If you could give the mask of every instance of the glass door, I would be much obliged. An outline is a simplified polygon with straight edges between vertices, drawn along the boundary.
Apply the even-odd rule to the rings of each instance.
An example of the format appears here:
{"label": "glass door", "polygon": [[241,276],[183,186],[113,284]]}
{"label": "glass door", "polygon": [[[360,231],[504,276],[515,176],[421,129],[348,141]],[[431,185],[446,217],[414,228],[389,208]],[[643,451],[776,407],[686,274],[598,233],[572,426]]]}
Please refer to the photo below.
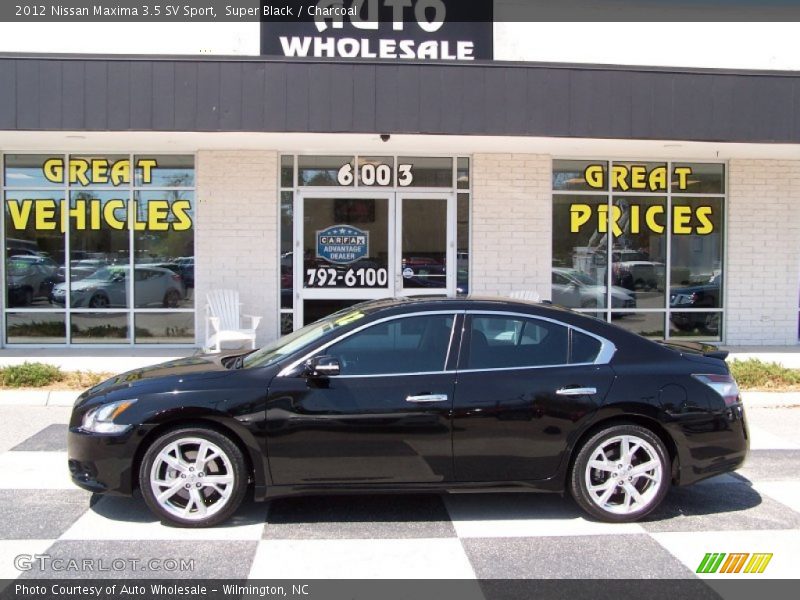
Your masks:
{"label": "glass door", "polygon": [[351,192],[310,192],[295,196],[295,229],[294,264],[296,299],[298,308],[295,312],[295,329],[336,311],[366,300],[393,296],[395,283],[392,255],[395,244],[394,215],[394,195]]}
{"label": "glass door", "polygon": [[455,208],[455,195],[438,193],[397,194],[397,248],[395,261],[396,267],[396,295],[455,295],[456,277],[455,234],[456,229]]}

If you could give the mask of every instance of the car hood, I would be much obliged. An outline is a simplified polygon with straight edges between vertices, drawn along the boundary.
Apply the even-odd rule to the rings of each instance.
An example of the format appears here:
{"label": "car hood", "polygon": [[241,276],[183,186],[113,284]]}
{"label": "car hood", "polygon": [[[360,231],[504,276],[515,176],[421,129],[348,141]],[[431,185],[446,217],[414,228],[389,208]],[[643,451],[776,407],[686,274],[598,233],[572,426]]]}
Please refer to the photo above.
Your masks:
{"label": "car hood", "polygon": [[[611,286],[611,297],[618,299],[625,300],[633,298],[632,294],[627,289],[616,286]],[[594,285],[596,286],[584,286],[582,290],[584,294],[606,295],[606,286]]]}
{"label": "car hood", "polygon": [[224,377],[232,373],[225,365],[225,359],[236,354],[242,354],[239,352],[209,355],[199,355],[174,360],[150,366],[125,372],[110,378],[86,391],[80,398],[84,400],[126,389],[143,388],[155,383],[162,387],[169,379],[177,379],[180,383]]}

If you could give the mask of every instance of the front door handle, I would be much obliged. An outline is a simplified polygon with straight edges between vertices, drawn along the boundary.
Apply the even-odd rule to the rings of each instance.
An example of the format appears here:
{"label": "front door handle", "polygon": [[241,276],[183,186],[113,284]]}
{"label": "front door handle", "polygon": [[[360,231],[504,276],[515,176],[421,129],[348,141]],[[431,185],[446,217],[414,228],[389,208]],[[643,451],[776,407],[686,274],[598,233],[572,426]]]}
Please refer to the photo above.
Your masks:
{"label": "front door handle", "polygon": [[597,389],[594,387],[563,387],[565,388],[557,389],[555,393],[562,396],[574,396],[589,395],[593,395],[597,393]]}
{"label": "front door handle", "polygon": [[441,402],[445,402],[448,400],[448,396],[445,394],[422,394],[420,395],[415,395],[407,396],[406,401],[413,403],[422,403]]}

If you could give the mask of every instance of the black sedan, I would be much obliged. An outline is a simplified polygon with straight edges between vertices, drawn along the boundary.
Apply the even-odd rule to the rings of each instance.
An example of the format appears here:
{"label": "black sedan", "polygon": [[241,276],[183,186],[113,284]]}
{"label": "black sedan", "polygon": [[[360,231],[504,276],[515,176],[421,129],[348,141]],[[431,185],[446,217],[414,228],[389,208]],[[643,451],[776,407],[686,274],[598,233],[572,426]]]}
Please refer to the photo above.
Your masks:
{"label": "black sedan", "polygon": [[695,344],[676,348],[653,342],[615,326],[567,310],[521,301],[461,298],[382,300],[358,305],[305,327],[257,351],[191,357],[121,374],[83,393],[74,407],[69,430],[69,466],[74,482],[91,491],[130,495],[138,486],[147,504],[162,520],[185,526],[209,526],[229,518],[248,492],[260,500],[283,496],[339,492],[524,490],[569,493],[591,516],[608,521],[634,521],[655,510],[673,484],[684,485],[738,468],[748,451],[748,434],[739,393],[720,352]]}

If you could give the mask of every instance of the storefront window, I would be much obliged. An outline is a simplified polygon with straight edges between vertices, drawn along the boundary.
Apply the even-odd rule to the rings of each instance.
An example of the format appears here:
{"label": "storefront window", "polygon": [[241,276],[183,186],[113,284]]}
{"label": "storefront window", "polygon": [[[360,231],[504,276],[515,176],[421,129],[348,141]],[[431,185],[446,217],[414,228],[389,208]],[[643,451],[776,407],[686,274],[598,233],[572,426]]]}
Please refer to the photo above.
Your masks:
{"label": "storefront window", "polygon": [[[193,212],[194,160],[192,156],[152,155],[5,155],[4,160],[5,254],[6,280],[6,339],[8,343],[79,344],[194,343],[194,247]],[[22,187],[19,182],[32,182],[30,187]]]}
{"label": "storefront window", "polygon": [[[194,307],[193,272],[193,253],[194,235],[192,227],[193,217],[193,193],[188,191],[165,190],[136,192],[134,196],[135,225],[140,227],[134,234],[135,275],[133,279],[134,304],[136,308],[190,308]],[[190,274],[186,262],[192,260],[192,269]]]}
{"label": "storefront window", "polygon": [[[667,226],[666,197],[614,196],[611,209],[612,255],[611,276],[612,280],[611,309],[621,305],[642,308],[662,309],[665,303],[666,269],[666,233]],[[629,298],[633,298],[636,302],[629,304]]]}
{"label": "storefront window", "polygon": [[608,274],[607,247],[607,197],[554,194],[553,205],[553,254],[551,299],[554,303],[570,308],[594,309],[607,307],[606,283]]}
{"label": "storefront window", "polygon": [[59,164],[57,155],[26,155],[6,154],[4,158],[4,184],[8,187],[58,187],[64,184],[61,178],[45,177],[45,173],[51,173],[54,167]]}
{"label": "storefront window", "polygon": [[398,187],[416,187],[433,188],[440,187],[449,188],[453,186],[453,159],[449,157],[436,158],[424,157],[420,158],[400,157],[398,161]]}
{"label": "storefront window", "polygon": [[353,186],[355,181],[355,164],[353,156],[298,156],[298,186]]}
{"label": "storefront window", "polygon": [[194,156],[166,155],[137,155],[134,162],[135,170],[135,187],[152,188],[174,187],[189,188],[194,187]]}
{"label": "storefront window", "polygon": [[634,162],[556,160],[553,167],[553,253],[552,298],[555,303],[588,312],[597,307],[607,311],[592,314],[648,337],[691,337],[714,341],[722,340],[724,207],[725,172],[722,164],[700,163]]}
{"label": "storefront window", "polygon": [[469,259],[470,237],[471,232],[470,227],[470,194],[466,193],[459,193],[457,199],[457,293],[460,295],[465,295],[469,293],[469,279],[470,263]]}
{"label": "storefront window", "polygon": [[64,248],[65,236],[60,227],[60,216],[65,195],[60,190],[22,190],[5,192],[5,229],[6,307],[50,308],[49,298],[54,286],[63,280]]}
{"label": "storefront window", "polygon": [[394,163],[394,158],[390,156],[360,156],[358,160],[358,180],[360,186],[369,187],[385,187],[393,185]]}

